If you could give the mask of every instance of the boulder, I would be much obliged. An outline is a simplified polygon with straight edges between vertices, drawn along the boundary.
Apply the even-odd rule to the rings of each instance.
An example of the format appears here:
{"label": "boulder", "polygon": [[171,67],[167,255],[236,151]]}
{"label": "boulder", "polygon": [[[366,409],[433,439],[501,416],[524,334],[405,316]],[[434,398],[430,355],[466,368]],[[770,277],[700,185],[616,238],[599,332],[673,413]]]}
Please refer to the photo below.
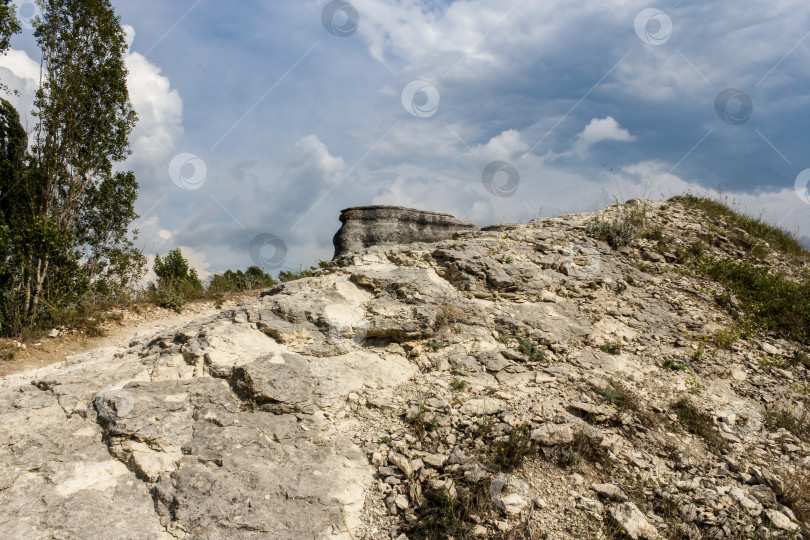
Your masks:
{"label": "boulder", "polygon": [[378,245],[395,245],[422,242],[435,242],[478,231],[476,224],[459,220],[448,214],[413,209],[395,206],[370,206],[354,207],[342,210],[339,220],[343,224],[333,238],[336,257],[361,251],[366,248]]}

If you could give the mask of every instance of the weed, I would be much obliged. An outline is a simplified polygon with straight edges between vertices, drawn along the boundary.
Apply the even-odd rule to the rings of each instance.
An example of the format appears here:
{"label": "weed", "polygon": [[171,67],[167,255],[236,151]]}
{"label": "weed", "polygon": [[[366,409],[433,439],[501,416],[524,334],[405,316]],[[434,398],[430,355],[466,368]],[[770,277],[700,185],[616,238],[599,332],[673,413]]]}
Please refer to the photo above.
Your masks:
{"label": "weed", "polygon": [[779,498],[780,502],[791,509],[799,522],[803,527],[805,533],[809,532],[810,526],[810,475],[805,471],[800,468],[794,467],[792,468],[784,467],[776,472],[781,481],[783,488]]}
{"label": "weed", "polygon": [[508,335],[499,332],[498,335],[497,339],[502,343],[506,344],[509,340],[510,339]]}
{"label": "weed", "polygon": [[483,415],[478,425],[477,434],[480,437],[484,437],[488,435],[494,424],[493,416],[489,415]]}
{"label": "weed", "polygon": [[607,341],[599,348],[604,352],[615,355],[620,354],[622,350],[622,345],[617,342],[613,342]]}
{"label": "weed", "polygon": [[468,383],[464,380],[456,378],[454,378],[451,383],[451,387],[454,391],[458,392],[463,391],[466,389]]}
{"label": "weed", "polygon": [[605,221],[601,216],[586,226],[586,233],[589,235],[607,242],[611,247],[615,249],[628,244],[638,235],[643,226],[646,215],[646,206],[630,205],[620,206],[616,200],[616,206],[620,214],[610,221]]}
{"label": "weed", "polygon": [[247,400],[242,403],[242,409],[246,411],[251,413],[255,412],[259,409],[259,405],[253,398]]}
{"label": "weed", "polygon": [[678,262],[683,263],[693,261],[699,259],[707,249],[706,244],[700,240],[695,240],[683,247],[677,247],[675,254]]}
{"label": "weed", "polygon": [[672,358],[669,358],[664,361],[663,368],[669,369],[673,371],[682,371],[686,369],[686,365]]}
{"label": "weed", "polygon": [[574,447],[568,445],[560,447],[556,462],[559,467],[564,468],[568,468],[576,466],[582,461],[582,457],[578,450]]}
{"label": "weed", "polygon": [[557,465],[563,468],[567,468],[575,466],[584,460],[585,462],[605,464],[609,461],[607,450],[598,443],[581,432],[579,432],[574,435],[572,442],[560,444],[556,448],[556,460]]}
{"label": "weed", "polygon": [[9,361],[13,360],[16,355],[18,351],[17,347],[13,345],[4,344],[0,346],[0,361]]}
{"label": "weed", "polygon": [[767,427],[772,430],[783,428],[787,430],[800,439],[810,443],[810,419],[806,410],[802,411],[801,416],[798,416],[793,412],[792,407],[782,408],[776,406],[765,408],[763,418],[764,422]]}
{"label": "weed", "polygon": [[460,479],[457,483],[457,493],[451,493],[445,488],[440,490],[429,489],[424,492],[422,503],[417,512],[417,518],[409,531],[409,538],[421,540],[444,538],[467,538],[473,521],[472,516],[484,514],[489,511],[488,490],[486,484],[482,482],[471,484],[466,484]]}
{"label": "weed", "polygon": [[439,350],[446,346],[446,343],[442,341],[438,340],[429,340],[428,345],[434,352]]}
{"label": "weed", "polygon": [[698,381],[696,376],[693,374],[686,379],[685,383],[688,388],[690,393],[694,394],[698,394],[703,388],[702,384]]}
{"label": "weed", "polygon": [[521,349],[528,357],[530,362],[536,362],[545,360],[545,355],[543,351],[539,349],[538,344],[534,340],[529,337],[517,337]]}
{"label": "weed", "polygon": [[785,359],[783,355],[779,354],[775,354],[773,355],[767,355],[763,357],[758,360],[758,364],[764,366],[773,366],[781,368],[790,367],[789,362]]}
{"label": "weed", "polygon": [[735,329],[721,329],[716,332],[713,337],[713,341],[718,348],[727,350],[731,348],[734,342],[738,339],[739,335]]}
{"label": "weed", "polygon": [[417,414],[409,421],[412,429],[419,440],[423,440],[428,432],[435,430],[438,426],[438,420],[436,416],[428,420],[427,415],[427,410],[423,402],[419,402]]}
{"label": "weed", "polygon": [[529,424],[524,423],[513,428],[506,441],[496,442],[493,449],[493,461],[498,468],[503,471],[509,472],[520,466],[527,455],[535,450],[535,445],[531,438],[531,428]]}
{"label": "weed", "polygon": [[662,242],[667,238],[663,231],[663,227],[659,225],[649,228],[645,228],[641,234],[641,237],[647,239],[658,242]]}
{"label": "weed", "polygon": [[317,264],[305,269],[301,264],[298,270],[284,271],[279,271],[279,282],[285,282],[292,281],[309,277],[312,277],[317,270],[327,268],[331,265],[330,261],[319,260]]}
{"label": "weed", "polygon": [[653,425],[656,420],[654,414],[648,411],[643,410],[641,406],[638,398],[633,392],[617,381],[611,380],[610,384],[601,389],[597,389],[597,393],[607,402],[614,406],[618,414],[616,419],[620,421],[627,414],[634,413],[640,422],[645,425]]}
{"label": "weed", "polygon": [[795,383],[791,385],[791,389],[798,393],[806,395],[810,395],[810,383],[806,382],[802,382],[800,383]]}
{"label": "weed", "polygon": [[672,405],[681,426],[688,432],[698,436],[705,441],[708,449],[714,453],[726,453],[728,446],[727,442],[720,435],[714,424],[711,416],[698,410],[688,399],[684,397],[676,401]]}

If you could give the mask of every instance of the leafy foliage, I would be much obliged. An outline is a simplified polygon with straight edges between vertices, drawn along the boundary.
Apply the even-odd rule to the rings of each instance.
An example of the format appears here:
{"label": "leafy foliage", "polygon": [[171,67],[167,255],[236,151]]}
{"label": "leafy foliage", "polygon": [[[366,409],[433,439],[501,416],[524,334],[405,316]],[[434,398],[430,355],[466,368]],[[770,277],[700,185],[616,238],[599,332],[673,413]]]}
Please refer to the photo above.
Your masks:
{"label": "leafy foliage", "polygon": [[208,293],[215,293],[251,290],[273,286],[278,283],[273,277],[266,273],[259,266],[250,266],[245,272],[228,270],[221,274],[214,275],[208,286]]}
{"label": "leafy foliage", "polygon": [[19,22],[16,18],[14,11],[14,4],[11,3],[11,0],[0,0],[0,53],[6,53],[10,44],[9,42],[10,36],[20,31],[21,29]]}
{"label": "leafy foliage", "polygon": [[[132,172],[113,172],[113,166],[129,154],[128,137],[137,119],[129,101],[123,56],[127,49],[123,30],[108,0],[43,0],[40,5],[44,13],[34,21],[36,40],[42,52],[40,89],[36,93],[34,114],[38,121],[33,135],[34,145],[27,153],[27,135],[20,124],[18,114],[7,101],[0,102],[0,266],[0,333],[17,335],[22,329],[53,324],[66,314],[86,312],[82,306],[96,306],[129,295],[132,286],[143,274],[145,258],[134,246],[128,227],[136,217],[134,206],[138,185]],[[0,52],[7,48],[9,35],[20,28],[8,1],[0,0]]]}
{"label": "leafy foliage", "polygon": [[196,270],[190,267],[188,261],[183,257],[180,247],[168,252],[164,259],[156,255],[153,268],[158,278],[157,286],[152,285],[151,290],[155,301],[161,306],[179,311],[187,300],[202,296],[204,291]]}

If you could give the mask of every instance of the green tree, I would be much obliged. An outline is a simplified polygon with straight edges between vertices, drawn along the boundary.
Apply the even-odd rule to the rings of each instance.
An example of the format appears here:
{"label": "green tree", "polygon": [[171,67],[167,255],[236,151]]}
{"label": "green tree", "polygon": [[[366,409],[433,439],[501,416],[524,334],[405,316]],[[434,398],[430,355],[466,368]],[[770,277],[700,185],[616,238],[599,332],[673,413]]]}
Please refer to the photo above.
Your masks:
{"label": "green tree", "polygon": [[0,53],[5,54],[10,46],[10,37],[14,34],[18,33],[21,29],[20,24],[15,15],[15,7],[10,0],[0,0]]}
{"label": "green tree", "polygon": [[[20,24],[16,17],[14,5],[11,4],[11,0],[0,0],[0,54],[6,54],[10,46],[10,37],[21,30]],[[8,93],[9,89],[4,83],[0,82],[0,90]]]}
{"label": "green tree", "polygon": [[153,268],[158,278],[158,283],[150,285],[149,291],[151,299],[163,307],[170,308],[180,313],[183,306],[188,300],[201,297],[204,292],[202,284],[195,269],[191,268],[188,262],[183,256],[179,247],[168,253],[164,258],[156,255]]}
{"label": "green tree", "polygon": [[[128,137],[137,119],[129,100],[123,56],[127,49],[124,32],[108,0],[42,0],[43,15],[35,24],[35,36],[42,52],[40,89],[36,93],[34,116],[38,119],[28,186],[33,193],[34,215],[31,225],[38,248],[22,254],[18,270],[26,300],[22,310],[28,319],[34,318],[45,290],[65,293],[64,287],[87,285],[109,270],[122,271],[121,265],[134,265],[123,273],[136,274],[143,262],[127,239],[126,230],[135,215],[132,206],[137,195],[137,184],[132,173],[113,173],[113,165],[129,155]],[[60,289],[45,285],[49,276],[59,276]]]}
{"label": "green tree", "polygon": [[196,269],[190,267],[188,262],[183,256],[179,247],[169,252],[163,259],[158,255],[156,255],[153,268],[158,278],[158,288],[162,289],[166,289],[179,286],[187,286],[193,289],[202,290],[202,285],[197,274]]}
{"label": "green tree", "polygon": [[26,210],[27,200],[12,196],[19,195],[26,169],[25,160],[27,141],[26,133],[21,124],[18,113],[6,99],[0,99],[0,296],[0,317],[4,324],[3,331],[15,332],[20,329],[18,307],[21,301],[21,286],[16,271],[19,265],[15,247],[21,240],[19,236],[20,222]]}

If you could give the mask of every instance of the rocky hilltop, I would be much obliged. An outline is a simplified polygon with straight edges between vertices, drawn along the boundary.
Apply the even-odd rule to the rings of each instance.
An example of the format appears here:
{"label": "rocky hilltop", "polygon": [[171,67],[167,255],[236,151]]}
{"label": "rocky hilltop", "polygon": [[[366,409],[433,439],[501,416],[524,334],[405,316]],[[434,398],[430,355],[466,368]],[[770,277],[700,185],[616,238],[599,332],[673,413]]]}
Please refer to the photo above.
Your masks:
{"label": "rocky hilltop", "polygon": [[[665,202],[635,201],[607,210],[476,230],[466,225],[459,237],[409,237],[404,245],[342,230],[335,262],[312,277],[284,283],[217,315],[0,380],[0,529],[7,538],[645,538],[807,538],[810,509],[810,423],[804,413],[810,391],[805,320],[788,306],[773,317],[723,270],[751,273],[751,288],[777,283],[770,301],[799,287],[807,268],[806,255],[786,252],[749,223],[688,198]],[[357,208],[354,216],[383,212]]]}

